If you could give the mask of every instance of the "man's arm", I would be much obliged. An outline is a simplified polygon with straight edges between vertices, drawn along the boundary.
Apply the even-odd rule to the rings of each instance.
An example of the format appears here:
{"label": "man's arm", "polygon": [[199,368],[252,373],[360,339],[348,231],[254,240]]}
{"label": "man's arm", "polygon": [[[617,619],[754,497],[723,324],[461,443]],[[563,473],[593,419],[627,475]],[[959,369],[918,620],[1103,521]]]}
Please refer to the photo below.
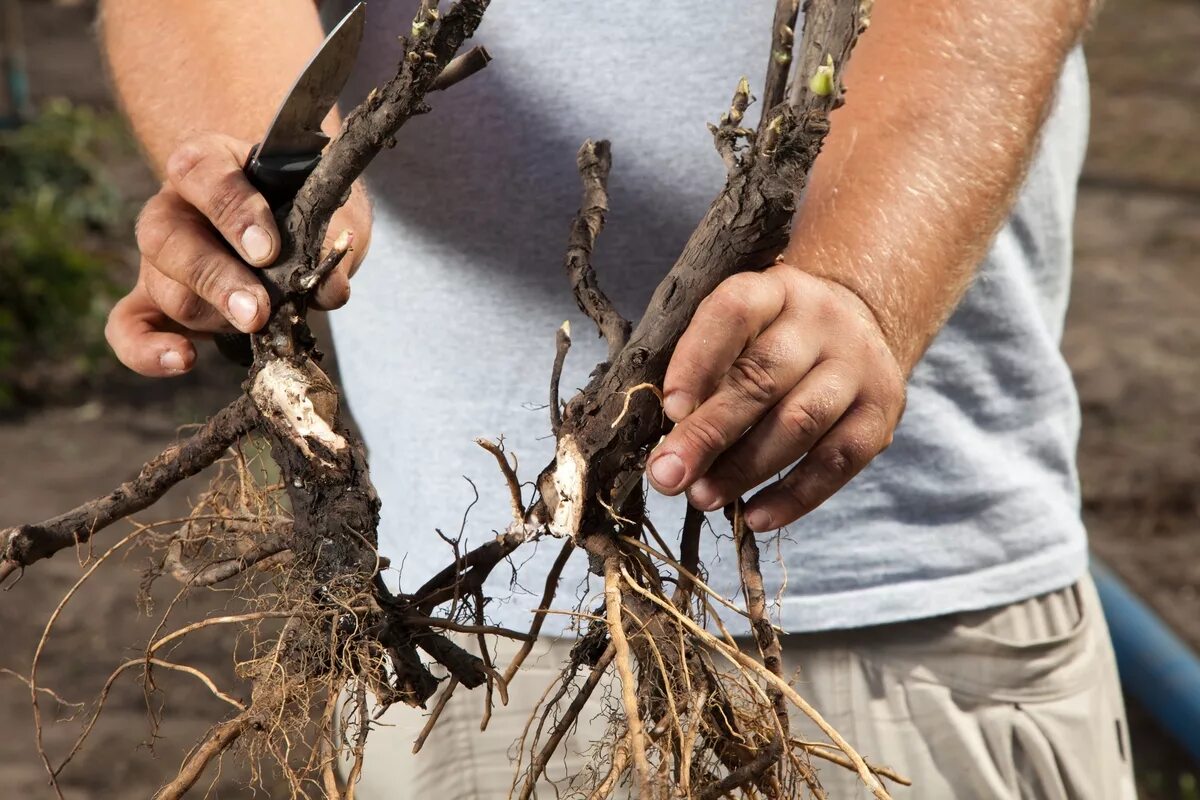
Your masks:
{"label": "man's arm", "polygon": [[[101,6],[101,37],[118,97],[156,172],[165,178],[162,190],[147,203],[139,218],[137,234],[142,260],[138,284],[113,310],[105,333],[122,363],[146,375],[177,375],[190,369],[196,356],[189,333],[236,329],[253,332],[264,324],[270,307],[265,290],[250,269],[269,265],[278,255],[280,238],[266,202],[240,171],[251,146],[264,132],[285,92],[324,38],[315,4],[290,0],[205,0],[199,3],[104,0]],[[371,216],[365,195],[359,186],[331,223],[331,236],[347,228],[355,232],[355,253],[319,290],[316,301],[326,308],[344,304],[349,294],[348,276],[366,251]],[[332,112],[324,127],[332,136],[340,122]],[[219,239],[236,249],[236,257]]]}
{"label": "man's arm", "polygon": [[848,104],[834,114],[831,133],[816,164],[783,261],[763,273],[734,276],[703,303],[677,347],[665,380],[665,413],[678,425],[650,457],[649,474],[655,488],[670,495],[686,490],[694,504],[708,511],[719,507],[808,455],[787,477],[763,490],[748,504],[747,523],[757,532],[787,524],[820,505],[889,444],[904,403],[904,381],[958,300],[1012,204],[1051,101],[1064,58],[1078,40],[1090,14],[1088,0],[877,0],[872,19],[847,70]]}

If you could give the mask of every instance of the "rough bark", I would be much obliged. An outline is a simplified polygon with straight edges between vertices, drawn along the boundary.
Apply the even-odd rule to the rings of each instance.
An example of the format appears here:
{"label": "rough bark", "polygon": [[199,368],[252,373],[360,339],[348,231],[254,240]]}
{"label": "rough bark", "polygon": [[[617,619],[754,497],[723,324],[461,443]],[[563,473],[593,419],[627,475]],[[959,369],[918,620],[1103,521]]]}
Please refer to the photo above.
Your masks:
{"label": "rough bark", "polygon": [[234,443],[256,425],[258,418],[248,398],[242,397],[215,415],[185,442],[172,446],[143,466],[136,478],[120,485],[109,494],[41,523],[23,525],[0,531],[0,584],[11,573],[67,548],[88,542],[94,533],[130,515],[148,508],[160,499],[172,486],[212,465]]}

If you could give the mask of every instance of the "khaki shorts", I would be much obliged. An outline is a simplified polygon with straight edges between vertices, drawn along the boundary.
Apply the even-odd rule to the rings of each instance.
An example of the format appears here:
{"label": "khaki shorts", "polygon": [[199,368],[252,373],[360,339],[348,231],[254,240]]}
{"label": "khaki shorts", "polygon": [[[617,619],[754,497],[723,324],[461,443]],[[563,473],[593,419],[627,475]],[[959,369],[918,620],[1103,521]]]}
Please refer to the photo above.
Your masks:
{"label": "khaki shorts", "polygon": [[[890,766],[913,780],[913,787],[889,786],[895,799],[1036,798],[1050,800],[1129,800],[1135,796],[1124,710],[1111,645],[1093,582],[1087,577],[1072,587],[1005,607],[851,631],[785,636],[782,641],[786,669],[799,671],[798,690],[870,761]],[[410,749],[426,718],[410,708],[391,708],[370,735],[358,797],[362,800],[489,800],[507,797],[514,775],[516,742],[543,692],[567,657],[571,641],[541,641],[511,686],[509,705],[496,708],[486,733],[479,730],[484,695],[481,690],[456,692],[421,752],[414,757]],[[583,770],[591,743],[605,735],[603,692],[599,690],[537,791],[540,798],[583,796],[564,779]],[[829,764],[819,772],[831,800],[871,797],[851,773]],[[812,733],[811,723],[794,715],[792,728],[799,733]],[[499,664],[516,648],[503,642]]]}

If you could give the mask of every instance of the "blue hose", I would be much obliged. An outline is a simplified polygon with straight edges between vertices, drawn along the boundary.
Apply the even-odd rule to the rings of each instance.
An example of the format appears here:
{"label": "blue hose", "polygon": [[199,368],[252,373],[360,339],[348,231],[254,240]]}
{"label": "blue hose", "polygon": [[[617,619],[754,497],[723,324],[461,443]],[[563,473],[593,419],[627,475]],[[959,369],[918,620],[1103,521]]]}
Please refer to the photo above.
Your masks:
{"label": "blue hose", "polygon": [[1200,765],[1200,658],[1142,601],[1094,555],[1091,560],[1091,568],[1112,638],[1123,686],[1183,747],[1196,762]]}

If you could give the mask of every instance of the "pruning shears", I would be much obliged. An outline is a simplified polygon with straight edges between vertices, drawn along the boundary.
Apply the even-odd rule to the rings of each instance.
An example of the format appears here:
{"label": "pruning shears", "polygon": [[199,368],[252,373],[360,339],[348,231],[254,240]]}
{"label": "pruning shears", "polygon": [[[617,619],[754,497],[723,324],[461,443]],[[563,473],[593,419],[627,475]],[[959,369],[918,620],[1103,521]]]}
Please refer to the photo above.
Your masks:
{"label": "pruning shears", "polygon": [[[251,151],[244,168],[247,179],[264,195],[276,217],[286,212],[302,185],[318,164],[329,138],[322,130],[321,124],[335,103],[351,72],[356,60],[364,29],[365,3],[359,1],[329,34],[297,78],[278,108],[273,120],[259,143]],[[249,366],[253,359],[249,334],[216,334],[215,340],[219,351],[228,358],[244,366]]]}

